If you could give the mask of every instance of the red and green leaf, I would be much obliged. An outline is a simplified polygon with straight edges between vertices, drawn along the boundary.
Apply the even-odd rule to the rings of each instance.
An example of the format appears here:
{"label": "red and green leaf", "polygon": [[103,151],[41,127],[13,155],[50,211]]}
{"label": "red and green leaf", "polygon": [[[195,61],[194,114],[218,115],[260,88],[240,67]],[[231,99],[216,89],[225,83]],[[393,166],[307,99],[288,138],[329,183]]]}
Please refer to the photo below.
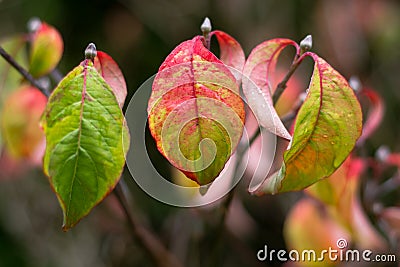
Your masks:
{"label": "red and green leaf", "polygon": [[203,45],[202,38],[198,36],[179,45],[171,52],[162,64],[154,81],[151,95],[148,106],[148,113],[149,127],[152,135],[156,141],[158,149],[173,165],[185,173],[187,177],[202,185],[210,183],[219,175],[238,143],[242,134],[245,114],[244,105],[239,94],[239,89],[235,78],[224,64]]}
{"label": "red and green leaf", "polygon": [[44,140],[44,135],[39,125],[40,118],[45,108],[48,99],[36,88],[29,86],[22,86],[22,87],[8,96],[1,111],[1,132],[4,138],[5,148],[10,156],[16,159],[29,159],[35,156],[35,153],[42,144]]}
{"label": "red and green leaf", "polygon": [[345,79],[325,61],[313,53],[305,53],[304,56],[310,56],[315,60],[314,71],[307,96],[297,115],[292,141],[284,155],[282,168],[266,180],[261,191],[272,193],[301,190],[320,180],[329,176],[342,164],[352,150],[361,133],[362,123],[362,115],[360,105],[352,90]]}
{"label": "red and green leaf", "polygon": [[117,64],[112,58],[112,57],[105,53],[101,51],[97,51],[97,55],[94,60],[94,66],[100,74],[112,89],[116,97],[120,107],[122,108],[124,104],[127,93],[127,89],[125,80],[121,70],[120,69]]}
{"label": "red and green leaf", "polygon": [[[323,251],[328,248],[337,247],[337,240],[343,238],[346,240],[351,241],[349,233],[344,229],[332,218],[328,214],[327,210],[316,201],[306,198],[298,200],[288,214],[285,221],[283,232],[284,237],[289,249],[299,251],[304,251],[312,249],[318,255],[323,255]],[[324,257],[322,260],[316,261],[312,261],[312,257],[307,259],[305,256],[304,260],[298,261],[298,266],[310,267],[329,266],[333,267],[338,265],[328,257]]]}
{"label": "red and green leaf", "polygon": [[276,65],[279,56],[283,49],[290,45],[294,46],[299,54],[299,46],[294,41],[287,39],[273,39],[264,42],[253,49],[246,62],[243,71],[243,77],[242,82],[243,90],[249,105],[260,124],[262,126],[272,133],[289,140],[292,139],[290,135],[277,114],[272,101],[272,94],[274,93],[274,89],[271,85],[270,76]]}
{"label": "red and green leaf", "polygon": [[46,150],[44,158],[44,172],[49,178],[50,183],[56,193],[64,214],[63,230],[67,230],[74,226],[81,218],[85,216],[112,191],[119,180],[125,161],[125,154],[129,145],[128,131],[125,125],[125,119],[112,89],[94,67],[90,60],[86,60],[78,66],[64,78],[50,96],[47,106],[42,118],[42,123],[46,137]]}
{"label": "red and green leaf", "polygon": [[43,22],[37,31],[33,33],[31,41],[30,58],[30,66],[29,71],[31,75],[35,77],[39,77],[44,75],[52,71],[56,67],[60,60],[62,56],[63,50],[63,41],[61,36],[59,32],[53,27]]}
{"label": "red and green leaf", "polygon": [[[0,110],[2,109],[3,103],[8,96],[13,90],[17,90],[21,82],[21,75],[6,61],[0,56]],[[8,52],[14,59],[18,63],[23,67],[27,67],[27,54],[25,49],[26,47],[26,38],[21,35],[17,35],[12,37],[1,40],[0,43],[4,50]],[[1,132],[0,133],[0,147],[2,146],[3,140]]]}

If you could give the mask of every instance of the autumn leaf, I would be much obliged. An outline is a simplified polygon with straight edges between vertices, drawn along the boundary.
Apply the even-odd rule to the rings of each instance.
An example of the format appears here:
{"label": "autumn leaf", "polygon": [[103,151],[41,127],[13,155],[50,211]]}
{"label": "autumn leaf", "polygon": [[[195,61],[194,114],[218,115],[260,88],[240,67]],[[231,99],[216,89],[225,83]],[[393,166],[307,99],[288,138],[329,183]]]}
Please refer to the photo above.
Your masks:
{"label": "autumn leaf", "polygon": [[[343,228],[350,233],[352,239],[358,248],[375,250],[385,248],[385,241],[371,223],[363,210],[359,197],[360,178],[362,174],[366,169],[367,165],[367,161],[363,159],[350,156],[345,161],[331,176],[316,183],[306,189],[305,192],[326,208],[327,212],[326,216],[328,216]],[[326,231],[322,230],[321,234]]]}
{"label": "autumn leaf", "polygon": [[30,54],[30,64],[29,71],[31,75],[35,77],[39,77],[44,75],[52,71],[56,67],[60,60],[62,56],[63,50],[63,41],[61,36],[59,32],[53,27],[43,22],[42,22],[40,27],[33,33],[31,41]]}
{"label": "autumn leaf", "polygon": [[40,118],[45,108],[48,99],[37,89],[31,86],[25,85],[9,95],[5,101],[3,108],[1,111],[1,132],[4,138],[5,147],[9,155],[15,159],[29,159],[33,157],[44,140],[44,135],[39,125]]}
{"label": "autumn leaf", "polygon": [[364,143],[366,139],[370,137],[373,134],[380,124],[384,116],[385,106],[383,101],[379,94],[375,91],[371,89],[367,88],[363,88],[360,93],[360,96],[364,96],[370,101],[371,105],[364,124],[362,134],[357,142],[359,145]]}
{"label": "autumn leaf", "polygon": [[326,209],[316,201],[306,198],[298,200],[290,211],[285,221],[283,232],[284,237],[289,249],[298,251],[300,255],[298,266],[310,267],[329,266],[337,266],[337,262],[335,262],[327,256],[317,261],[313,260],[312,257],[301,260],[302,251],[310,250],[314,251],[317,258],[318,258],[329,248],[338,248],[337,244],[338,240],[344,240],[350,243],[351,239],[349,233],[344,229],[332,218],[328,214]]}
{"label": "autumn leaf", "polygon": [[124,157],[128,146],[129,139],[124,117],[112,89],[100,75],[90,60],[85,60],[82,64],[73,69],[59,84],[50,97],[42,119],[42,123],[46,136],[47,145],[44,160],[44,171],[48,177],[61,205],[64,215],[63,230],[67,230],[74,226],[80,219],[86,215],[111,192],[119,180],[125,161]]}
{"label": "autumn leaf", "polygon": [[94,66],[100,74],[112,89],[116,97],[120,107],[122,108],[124,104],[127,93],[127,89],[125,80],[122,72],[115,61],[107,54],[101,51],[97,51],[97,55],[94,59]]}
{"label": "autumn leaf", "polygon": [[163,62],[154,81],[151,95],[148,106],[148,113],[149,127],[152,135],[156,141],[158,150],[176,167],[185,173],[187,177],[202,185],[212,182],[219,174],[236,147],[242,134],[245,114],[244,105],[239,95],[239,89],[234,77],[226,66],[217,57],[204,47],[202,37],[198,36],[190,40],[186,41],[177,46]]}
{"label": "autumn leaf", "polygon": [[313,53],[306,52],[303,56],[310,56],[315,60],[314,71],[307,96],[297,115],[294,130],[292,141],[284,155],[284,160],[282,168],[266,180],[262,188],[262,192],[273,193],[300,190],[332,174],[344,161],[352,150],[361,133],[362,123],[362,115],[360,105],[352,90],[344,78],[324,60]]}
{"label": "autumn leaf", "polygon": [[236,70],[233,74],[239,73],[241,74],[244,66],[245,60],[245,56],[243,50],[241,46],[233,37],[222,31],[217,30],[210,33],[210,37],[215,36],[219,44],[220,52],[220,59],[223,63]]}
{"label": "autumn leaf", "polygon": [[279,56],[283,49],[290,45],[294,46],[299,54],[299,46],[294,41],[287,39],[273,39],[264,42],[253,49],[248,58],[244,66],[242,83],[244,95],[245,95],[249,105],[259,122],[259,124],[272,133],[288,140],[290,140],[291,136],[281,121],[273,105],[272,96],[274,89],[271,85],[270,78],[271,73],[275,68]]}

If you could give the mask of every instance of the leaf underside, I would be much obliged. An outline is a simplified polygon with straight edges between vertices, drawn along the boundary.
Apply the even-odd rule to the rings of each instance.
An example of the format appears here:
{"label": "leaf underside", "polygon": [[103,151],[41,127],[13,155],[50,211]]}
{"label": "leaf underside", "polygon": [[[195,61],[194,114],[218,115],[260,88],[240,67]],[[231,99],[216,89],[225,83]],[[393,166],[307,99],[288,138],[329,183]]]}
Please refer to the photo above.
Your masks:
{"label": "leaf underside", "polygon": [[291,136],[280,119],[273,105],[272,96],[274,89],[271,85],[269,77],[270,73],[275,67],[279,56],[283,49],[290,45],[294,46],[298,51],[298,46],[294,41],[287,39],[281,39],[279,38],[266,41],[254,48],[250,54],[245,64],[243,71],[243,76],[242,80],[243,84],[243,92],[246,97],[248,104],[256,117],[260,125],[270,132],[283,138],[290,140]]}

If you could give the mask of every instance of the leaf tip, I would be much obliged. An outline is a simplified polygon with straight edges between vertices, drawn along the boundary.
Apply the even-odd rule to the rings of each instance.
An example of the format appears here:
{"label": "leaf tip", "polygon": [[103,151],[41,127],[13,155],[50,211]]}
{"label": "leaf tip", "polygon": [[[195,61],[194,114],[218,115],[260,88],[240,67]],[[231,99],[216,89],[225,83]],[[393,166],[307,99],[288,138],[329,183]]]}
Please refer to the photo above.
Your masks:
{"label": "leaf tip", "polygon": [[94,60],[94,59],[96,56],[97,55],[97,51],[96,47],[94,43],[89,43],[86,49],[85,50],[85,59],[87,59]]}
{"label": "leaf tip", "polygon": [[204,35],[205,34],[209,34],[207,33],[211,32],[212,28],[211,22],[209,18],[207,17],[206,16],[200,28]]}

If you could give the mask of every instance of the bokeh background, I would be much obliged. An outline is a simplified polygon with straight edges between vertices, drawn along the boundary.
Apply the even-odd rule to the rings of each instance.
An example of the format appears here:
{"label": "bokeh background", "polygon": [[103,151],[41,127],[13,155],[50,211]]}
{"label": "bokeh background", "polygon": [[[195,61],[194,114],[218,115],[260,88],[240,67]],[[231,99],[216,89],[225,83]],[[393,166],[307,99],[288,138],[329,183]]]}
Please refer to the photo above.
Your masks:
{"label": "bokeh background", "polygon": [[[95,42],[98,49],[109,53],[120,66],[126,78],[130,98],[140,85],[156,72],[163,60],[176,45],[201,33],[199,28],[205,16],[211,17],[213,28],[227,32],[241,43],[246,55],[259,43],[270,38],[283,37],[299,41],[309,34],[313,35],[313,49],[346,77],[358,76],[363,85],[373,88],[383,97],[386,107],[385,116],[378,130],[365,144],[365,153],[372,156],[382,144],[389,146],[393,151],[400,151],[400,23],[400,2],[379,0],[330,1],[218,0],[191,1],[179,0],[39,0],[0,0],[0,39],[21,32],[26,32],[26,22],[33,17],[37,17],[56,27],[64,37],[64,53],[59,67],[60,73],[67,73],[83,59],[83,51],[89,42]],[[143,250],[130,235],[122,212],[112,194],[72,230],[66,233],[61,231],[62,214],[55,197],[40,168],[10,171],[11,165],[3,164],[0,171],[0,266],[60,267],[69,266],[152,266]],[[227,223],[230,233],[223,240],[223,244],[215,247],[215,229],[207,223],[216,219],[219,211],[217,205],[200,209],[186,209],[170,207],[154,200],[139,189],[126,171],[123,178],[128,187],[134,214],[149,228],[157,234],[176,256],[189,266],[200,266],[217,249],[224,266],[269,266],[256,260],[256,252],[266,244],[271,248],[280,249],[286,247],[282,232],[285,216],[300,194],[287,194],[275,196],[254,197],[247,194],[245,179],[239,186]],[[148,142],[155,163],[163,173],[171,174],[169,166],[156,151],[150,138]],[[309,61],[300,72],[309,77],[312,65]],[[308,84],[300,79],[300,84],[305,89]],[[270,266],[280,266],[280,262],[271,262]]]}

